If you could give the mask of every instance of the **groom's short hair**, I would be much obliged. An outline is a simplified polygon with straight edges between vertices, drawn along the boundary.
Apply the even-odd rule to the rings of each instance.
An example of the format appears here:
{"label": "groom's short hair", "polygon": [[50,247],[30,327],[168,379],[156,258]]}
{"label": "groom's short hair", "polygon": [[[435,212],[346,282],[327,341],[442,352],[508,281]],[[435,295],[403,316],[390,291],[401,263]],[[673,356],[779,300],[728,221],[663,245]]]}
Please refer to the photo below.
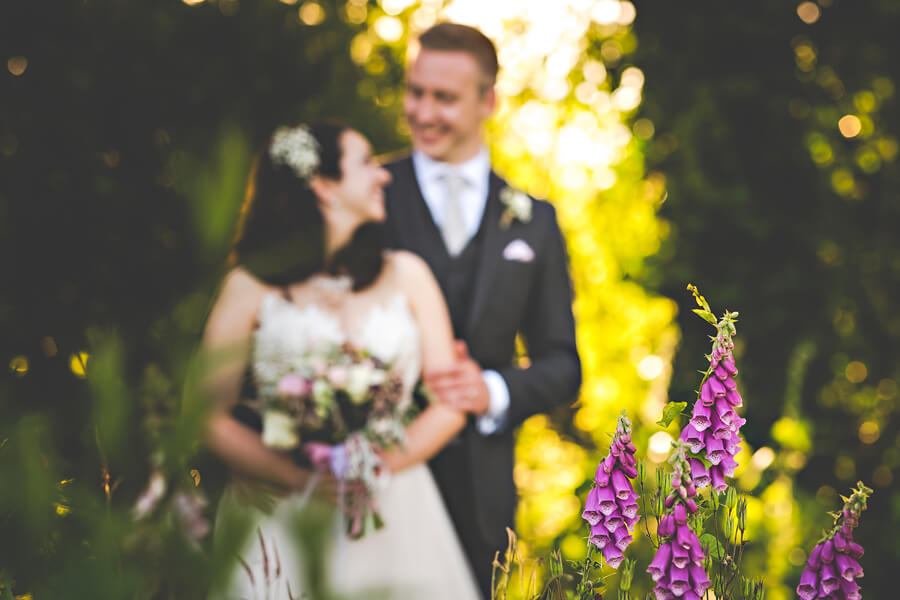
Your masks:
{"label": "groom's short hair", "polygon": [[489,87],[495,83],[499,67],[496,49],[492,41],[479,30],[470,26],[448,22],[441,22],[424,31],[418,38],[420,48],[441,51],[456,51],[468,54],[474,58],[485,76]]}

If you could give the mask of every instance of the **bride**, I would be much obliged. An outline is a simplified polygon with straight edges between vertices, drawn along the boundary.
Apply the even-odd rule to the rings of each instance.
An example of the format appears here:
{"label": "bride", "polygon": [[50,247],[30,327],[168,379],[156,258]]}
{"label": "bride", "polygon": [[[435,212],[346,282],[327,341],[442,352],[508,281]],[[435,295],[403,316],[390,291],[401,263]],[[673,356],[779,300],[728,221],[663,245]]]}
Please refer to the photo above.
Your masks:
{"label": "bride", "polygon": [[[213,598],[310,598],[309,564],[321,561],[321,556],[309,557],[291,534],[298,516],[313,509],[314,496],[340,498],[334,478],[313,474],[282,453],[264,444],[261,435],[232,416],[247,372],[265,365],[266,356],[297,357],[321,344],[353,343],[388,364],[403,381],[403,403],[412,403],[412,390],[422,370],[451,366],[455,356],[449,316],[441,292],[427,265],[412,253],[384,250],[375,225],[386,217],[382,190],[391,176],[374,162],[368,141],[356,131],[339,124],[325,123],[311,127],[281,128],[273,136],[254,168],[228,273],[210,315],[203,338],[204,351],[220,358],[205,380],[214,403],[204,442],[235,474],[287,492],[265,510],[240,500],[233,488],[226,491],[218,509],[215,537],[226,539],[231,518],[250,520],[252,527],[227,580],[211,593]],[[332,510],[335,526],[324,555],[330,588],[346,596],[367,597],[375,590],[394,598],[478,599],[477,589],[447,512],[425,462],[462,429],[466,416],[439,403],[425,408],[407,428],[405,444],[380,454],[391,475],[387,486],[377,491],[375,500],[385,527],[352,541],[342,530],[340,510]]]}

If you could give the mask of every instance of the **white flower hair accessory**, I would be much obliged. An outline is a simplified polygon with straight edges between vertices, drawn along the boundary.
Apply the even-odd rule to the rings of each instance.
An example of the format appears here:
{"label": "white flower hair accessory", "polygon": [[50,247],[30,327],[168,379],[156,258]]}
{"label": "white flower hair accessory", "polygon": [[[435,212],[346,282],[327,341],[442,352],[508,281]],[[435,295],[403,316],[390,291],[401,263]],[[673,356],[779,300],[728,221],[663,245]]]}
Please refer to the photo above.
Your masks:
{"label": "white flower hair accessory", "polygon": [[500,199],[505,208],[500,221],[501,228],[507,229],[515,219],[523,223],[529,223],[532,217],[532,199],[523,191],[507,186],[500,193]]}
{"label": "white flower hair accessory", "polygon": [[271,159],[277,164],[289,166],[297,176],[303,179],[308,179],[318,167],[320,162],[318,151],[318,143],[306,126],[301,125],[297,127],[282,127],[276,130],[273,136],[271,146],[269,151]]}

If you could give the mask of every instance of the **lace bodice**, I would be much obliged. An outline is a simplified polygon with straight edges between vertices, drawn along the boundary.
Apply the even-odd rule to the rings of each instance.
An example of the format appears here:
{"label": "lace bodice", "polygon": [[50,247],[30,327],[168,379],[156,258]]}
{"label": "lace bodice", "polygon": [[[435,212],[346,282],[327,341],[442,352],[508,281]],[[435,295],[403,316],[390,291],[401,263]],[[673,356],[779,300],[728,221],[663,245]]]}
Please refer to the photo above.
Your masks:
{"label": "lace bodice", "polygon": [[404,388],[403,404],[411,402],[412,390],[421,372],[421,355],[419,329],[404,294],[392,286],[381,284],[359,293],[352,293],[340,284],[341,280],[322,276],[317,276],[290,290],[291,300],[276,292],[267,293],[261,301],[251,360],[256,378],[265,379],[266,370],[286,361],[301,361],[318,350],[346,343],[367,351],[380,360],[392,365],[392,370],[402,378]]}

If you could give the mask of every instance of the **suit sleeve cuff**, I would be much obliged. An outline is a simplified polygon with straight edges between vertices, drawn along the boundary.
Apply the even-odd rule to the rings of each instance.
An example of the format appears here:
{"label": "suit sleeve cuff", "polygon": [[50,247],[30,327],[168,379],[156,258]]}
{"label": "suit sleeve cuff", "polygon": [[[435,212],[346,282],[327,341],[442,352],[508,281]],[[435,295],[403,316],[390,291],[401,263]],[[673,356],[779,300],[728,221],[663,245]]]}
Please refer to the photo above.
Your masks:
{"label": "suit sleeve cuff", "polygon": [[489,391],[490,401],[488,411],[477,419],[476,426],[481,435],[489,435],[497,431],[503,423],[507,414],[510,402],[509,391],[505,381],[497,371],[487,370],[482,373],[483,379]]}

